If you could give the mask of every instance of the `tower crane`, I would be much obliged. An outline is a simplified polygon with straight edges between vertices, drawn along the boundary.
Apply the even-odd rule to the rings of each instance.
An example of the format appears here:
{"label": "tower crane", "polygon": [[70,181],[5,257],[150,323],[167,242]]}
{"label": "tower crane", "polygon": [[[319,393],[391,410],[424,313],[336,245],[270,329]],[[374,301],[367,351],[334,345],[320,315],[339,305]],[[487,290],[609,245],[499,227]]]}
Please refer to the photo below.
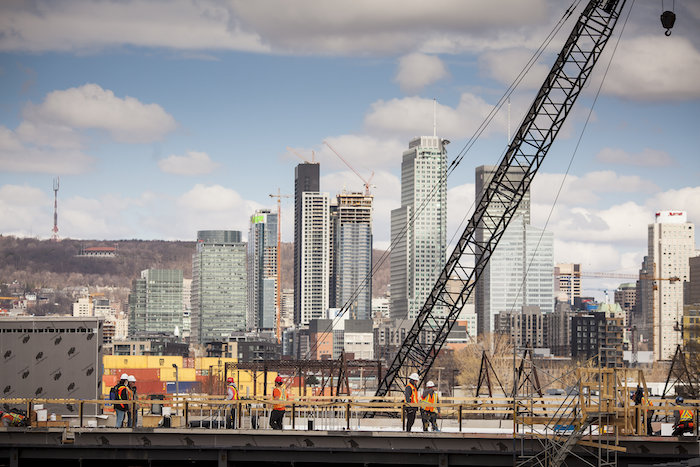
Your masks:
{"label": "tower crane", "polygon": [[349,168],[363,181],[365,189],[365,195],[368,196],[370,195],[370,189],[372,186],[370,183],[374,175],[374,171],[373,170],[369,178],[370,179],[366,179],[337,152],[327,141],[322,141],[332,152],[336,154],[345,165]]}
{"label": "tower crane", "polygon": [[294,154],[308,164],[313,164],[317,163],[315,160],[315,152],[311,150],[311,161],[308,160],[303,156],[293,149],[287,145],[286,149]]}
{"label": "tower crane", "polygon": [[276,303],[276,336],[278,343],[281,343],[281,250],[281,198],[291,198],[291,195],[281,194],[279,187],[277,193],[278,194],[269,194],[270,198],[277,198],[277,212],[278,216],[277,221],[277,257],[276,259],[277,273],[276,282],[277,280]]}
{"label": "tower crane", "polygon": [[[401,346],[378,386],[376,396],[384,396],[390,391],[401,391],[410,372],[417,372],[421,383],[427,375],[463,307],[473,292],[476,283],[517,210],[532,181],[576,100],[580,94],[612,33],[626,0],[590,0],[583,10],[509,146],[495,173],[478,201],[474,212],[451,254]],[[503,215],[495,215],[487,208],[495,203],[503,207]],[[485,241],[476,242],[476,229],[483,229]]]}

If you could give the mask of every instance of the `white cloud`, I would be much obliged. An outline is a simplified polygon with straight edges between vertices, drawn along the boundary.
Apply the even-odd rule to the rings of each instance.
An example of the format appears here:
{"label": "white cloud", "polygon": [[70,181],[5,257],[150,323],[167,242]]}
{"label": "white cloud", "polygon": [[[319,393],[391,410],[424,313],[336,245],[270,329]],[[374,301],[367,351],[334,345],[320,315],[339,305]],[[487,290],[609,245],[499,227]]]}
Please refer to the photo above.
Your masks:
{"label": "white cloud", "polygon": [[134,143],[152,142],[160,139],[166,134],[174,130],[176,126],[175,119],[157,104],[144,104],[132,97],[119,98],[110,90],[106,90],[96,84],[89,83],[79,87],[50,92],[42,103],[38,105],[28,104],[23,113],[26,120],[37,123],[81,129],[101,129],[109,132],[116,141]]}
{"label": "white cloud", "polygon": [[[368,135],[341,135],[324,139],[356,170],[366,179],[370,178],[372,171],[376,172],[382,168],[393,169],[400,165],[403,151],[407,149],[407,144],[394,138],[380,138]],[[334,153],[324,144],[316,153],[316,157],[323,165],[323,170],[343,170],[348,168],[335,153]],[[307,152],[299,152],[303,155]]]}
{"label": "white cloud", "polygon": [[51,201],[46,193],[36,188],[25,185],[2,185],[0,189],[0,216],[3,226],[3,235],[27,236],[39,233],[50,234],[49,220],[51,219],[50,214]]}
{"label": "white cloud", "polygon": [[395,80],[403,91],[409,93],[414,93],[419,91],[426,86],[442,79],[448,76],[448,72],[440,57],[428,55],[421,53],[413,53],[404,56],[399,59],[399,65]]}
{"label": "white cloud", "polygon": [[201,152],[189,151],[185,156],[172,155],[158,161],[158,165],[163,172],[181,175],[199,175],[211,173],[220,165],[213,162],[207,153]]}
{"label": "white cloud", "polygon": [[[533,54],[532,50],[523,48],[513,48],[515,49],[495,50],[490,50],[483,53],[479,56],[478,62],[480,70],[485,74],[493,78],[506,85],[510,85],[529,61]],[[537,62],[533,66],[528,73],[524,75],[518,87],[525,89],[539,89],[552,66]]]}
{"label": "white cloud", "polygon": [[620,149],[608,148],[604,148],[595,156],[596,160],[606,163],[613,164],[637,166],[660,167],[669,166],[675,164],[675,161],[667,152],[648,148],[644,148],[641,152],[633,153]]}
{"label": "white cloud", "polygon": [[641,100],[692,99],[700,97],[700,82],[697,78],[700,74],[700,52],[688,39],[678,35],[667,37],[656,34],[627,39],[623,38],[616,53],[603,88],[603,92],[624,98]]}

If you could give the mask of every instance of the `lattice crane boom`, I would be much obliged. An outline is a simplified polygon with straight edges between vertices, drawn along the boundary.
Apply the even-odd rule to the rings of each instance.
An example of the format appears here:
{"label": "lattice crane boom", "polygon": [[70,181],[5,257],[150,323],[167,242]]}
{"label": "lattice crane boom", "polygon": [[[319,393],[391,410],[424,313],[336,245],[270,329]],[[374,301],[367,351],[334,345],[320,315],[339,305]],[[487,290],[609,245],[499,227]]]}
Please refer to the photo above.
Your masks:
{"label": "lattice crane boom", "polygon": [[[581,14],[491,180],[480,199],[470,220],[437,279],[436,283],[377,389],[376,396],[384,396],[391,390],[400,391],[407,380],[406,375],[415,371],[422,381],[429,371],[464,305],[472,293],[478,280],[528,189],[544,158],[591,73],[620,16],[626,0],[590,0]],[[503,207],[503,215],[494,215],[487,209],[496,202]],[[484,229],[484,241],[477,241],[477,228]]]}

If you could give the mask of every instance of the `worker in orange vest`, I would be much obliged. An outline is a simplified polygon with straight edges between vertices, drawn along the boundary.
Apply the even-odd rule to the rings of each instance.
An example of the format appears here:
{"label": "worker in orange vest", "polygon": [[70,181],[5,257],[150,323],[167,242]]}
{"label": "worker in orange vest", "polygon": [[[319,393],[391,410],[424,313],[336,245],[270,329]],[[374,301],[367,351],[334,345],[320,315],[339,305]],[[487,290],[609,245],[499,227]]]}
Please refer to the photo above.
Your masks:
{"label": "worker in orange vest", "polygon": [[648,398],[644,396],[644,392],[642,387],[638,385],[636,391],[632,397],[633,402],[634,401],[638,411],[638,416],[643,417],[646,411],[646,419],[647,435],[650,436],[654,435],[654,433],[651,420],[654,412],[651,408],[653,404]]}
{"label": "worker in orange vest", "polygon": [[438,403],[437,397],[437,393],[435,390],[435,385],[433,381],[428,381],[425,389],[421,398],[422,402],[425,404],[421,409],[421,414],[423,427],[423,431],[428,431],[429,424],[431,426],[433,431],[440,431],[437,425],[437,414],[435,405]]}
{"label": "worker in orange vest", "polygon": [[[418,404],[418,393],[417,386],[419,379],[418,374],[414,372],[409,375],[409,381],[404,389],[405,401],[408,404]],[[414,422],[417,410],[417,406],[407,406],[405,409],[405,413],[406,423],[405,430],[410,432]]]}
{"label": "worker in orange vest", "polygon": [[694,429],[694,411],[684,405],[684,399],[680,396],[676,398],[676,405],[678,406],[678,410],[674,411],[675,419],[674,430],[671,436],[682,436],[683,433],[692,433]]}
{"label": "worker in orange vest", "polygon": [[[273,405],[269,423],[271,428],[275,430],[283,430],[283,420],[286,408],[287,407],[283,404],[278,403]],[[283,385],[283,377],[277,376],[275,380],[275,386],[273,390],[273,401],[286,401],[287,399],[286,391]]]}
{"label": "worker in orange vest", "polygon": [[[227,395],[226,400],[232,401],[236,402],[239,398],[238,391],[234,381],[234,377],[227,377]],[[226,422],[226,427],[229,429],[236,429],[236,410],[237,406],[233,403],[230,407],[229,415]]]}

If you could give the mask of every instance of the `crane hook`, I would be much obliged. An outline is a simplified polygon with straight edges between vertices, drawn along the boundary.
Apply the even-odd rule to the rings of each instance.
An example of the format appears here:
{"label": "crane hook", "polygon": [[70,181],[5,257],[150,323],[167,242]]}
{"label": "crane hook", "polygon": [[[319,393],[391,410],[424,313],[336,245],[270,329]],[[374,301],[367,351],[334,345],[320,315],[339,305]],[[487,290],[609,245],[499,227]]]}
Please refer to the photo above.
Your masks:
{"label": "crane hook", "polygon": [[666,37],[671,35],[671,30],[673,27],[675,22],[676,16],[674,12],[667,10],[662,13],[660,19],[661,19],[662,27],[666,29],[665,33]]}

